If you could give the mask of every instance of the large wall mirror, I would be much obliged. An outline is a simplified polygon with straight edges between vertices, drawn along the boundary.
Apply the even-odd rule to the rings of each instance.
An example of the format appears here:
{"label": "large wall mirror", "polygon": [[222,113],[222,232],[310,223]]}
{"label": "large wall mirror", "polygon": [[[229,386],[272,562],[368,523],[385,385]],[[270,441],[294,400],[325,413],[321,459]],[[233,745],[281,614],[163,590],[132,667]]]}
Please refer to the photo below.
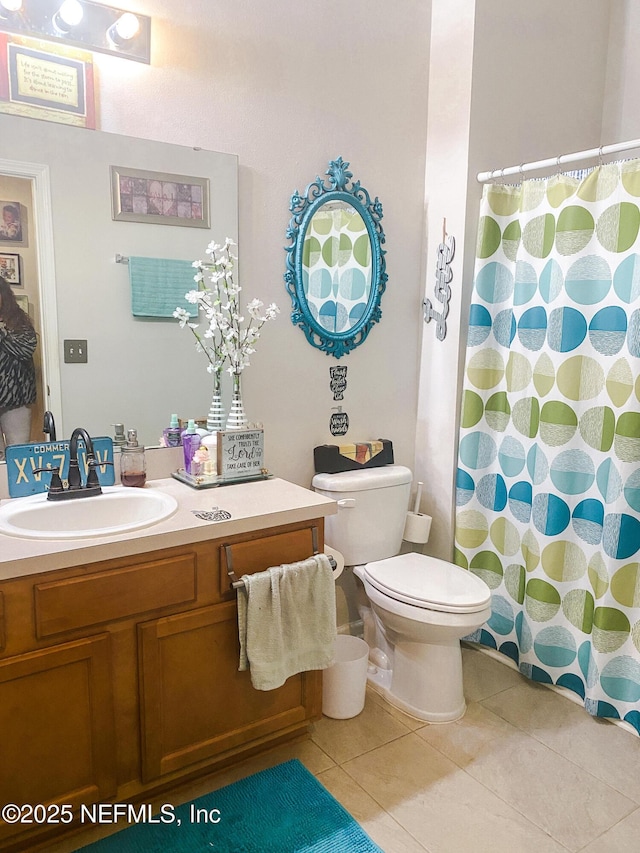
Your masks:
{"label": "large wall mirror", "polygon": [[384,233],[381,226],[382,206],[377,197],[373,200],[359,181],[353,182],[348,162],[339,158],[330,162],[325,179],[318,177],[308,185],[303,196],[297,191],[291,196],[290,209],[292,216],[286,233],[292,244],[287,248],[287,266],[285,282],[293,303],[292,321],[301,327],[310,343],[327,354],[339,358],[363,342],[381,315],[380,301],[387,282],[383,249]]}
{"label": "large wall mirror", "polygon": [[[32,439],[42,440],[41,412],[49,408],[55,416],[58,438],[68,437],[75,426],[84,426],[93,436],[113,435],[113,423],[124,423],[126,428],[137,428],[143,444],[155,445],[174,411],[182,418],[206,416],[212,393],[212,381],[190,335],[179,328],[175,318],[133,317],[128,257],[193,261],[202,257],[210,240],[238,239],[237,156],[7,115],[0,117],[1,139],[10,140],[11,159],[0,160],[0,200],[19,202],[24,217],[22,244],[0,244],[0,251],[20,255],[21,286],[14,291],[24,297],[38,333],[39,398],[33,416]],[[138,222],[118,219],[111,199],[112,168],[192,177],[192,187],[205,186],[209,190],[210,218],[209,228],[175,225],[175,218],[141,215]],[[86,340],[87,363],[65,362],[65,341]]]}

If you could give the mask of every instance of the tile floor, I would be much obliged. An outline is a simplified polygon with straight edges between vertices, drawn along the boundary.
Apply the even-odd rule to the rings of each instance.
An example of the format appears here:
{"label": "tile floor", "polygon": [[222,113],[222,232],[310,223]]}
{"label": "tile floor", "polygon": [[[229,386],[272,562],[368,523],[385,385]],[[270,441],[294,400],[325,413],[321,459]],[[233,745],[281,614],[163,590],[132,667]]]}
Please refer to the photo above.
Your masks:
{"label": "tile floor", "polygon": [[[529,682],[516,671],[477,648],[463,648],[467,712],[460,722],[442,725],[423,724],[390,707],[369,689],[363,713],[351,720],[322,719],[313,726],[311,739],[273,750],[213,776],[181,792],[180,802],[196,797],[249,774],[294,757],[299,759],[355,818],[385,853],[563,853],[636,853],[640,848],[640,738],[622,728],[590,717],[580,706],[543,686]],[[49,848],[52,853],[69,853],[81,846],[79,838]],[[82,844],[95,839],[83,836]]]}

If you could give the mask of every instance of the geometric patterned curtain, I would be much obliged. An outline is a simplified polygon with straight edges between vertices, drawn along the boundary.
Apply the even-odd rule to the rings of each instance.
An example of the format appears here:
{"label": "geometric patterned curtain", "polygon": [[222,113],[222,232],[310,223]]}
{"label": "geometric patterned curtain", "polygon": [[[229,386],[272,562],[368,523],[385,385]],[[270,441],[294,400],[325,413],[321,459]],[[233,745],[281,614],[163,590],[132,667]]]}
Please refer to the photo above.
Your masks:
{"label": "geometric patterned curtain", "polygon": [[457,564],[479,575],[492,590],[492,617],[469,638],[507,654],[532,679],[565,687],[580,695],[590,714],[623,719],[640,729],[640,159],[596,167],[583,178],[560,174],[545,180],[526,180],[519,186],[485,185],[480,217],[461,416],[455,541]]}

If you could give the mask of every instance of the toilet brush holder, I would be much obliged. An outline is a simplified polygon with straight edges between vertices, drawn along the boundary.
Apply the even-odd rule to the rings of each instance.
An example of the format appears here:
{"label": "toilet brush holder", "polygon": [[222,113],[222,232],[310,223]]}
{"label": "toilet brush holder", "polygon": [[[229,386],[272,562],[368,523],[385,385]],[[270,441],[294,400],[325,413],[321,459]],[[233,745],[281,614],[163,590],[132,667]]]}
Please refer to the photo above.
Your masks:
{"label": "toilet brush holder", "polygon": [[403,540],[409,542],[417,544],[425,544],[428,542],[432,520],[432,516],[416,512],[409,511],[407,514],[403,536]]}

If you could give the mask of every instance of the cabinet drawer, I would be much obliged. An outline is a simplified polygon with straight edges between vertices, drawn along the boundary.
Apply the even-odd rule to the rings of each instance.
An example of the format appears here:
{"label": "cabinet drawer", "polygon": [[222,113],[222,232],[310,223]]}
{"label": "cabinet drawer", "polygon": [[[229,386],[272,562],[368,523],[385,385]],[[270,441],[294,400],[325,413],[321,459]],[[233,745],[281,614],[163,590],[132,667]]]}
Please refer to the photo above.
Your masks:
{"label": "cabinet drawer", "polygon": [[58,581],[34,585],[36,634],[39,639],[60,633],[133,616],[165,607],[189,603],[196,600],[196,578],[197,558],[194,552],[185,555]]}
{"label": "cabinet drawer", "polygon": [[313,527],[305,527],[245,541],[230,541],[220,546],[220,592],[223,598],[235,597],[235,591],[230,590],[230,580],[227,572],[232,569],[239,580],[243,575],[264,571],[270,567],[307,559],[314,553],[313,528],[317,531],[319,547],[322,547],[322,528],[320,524]]}

